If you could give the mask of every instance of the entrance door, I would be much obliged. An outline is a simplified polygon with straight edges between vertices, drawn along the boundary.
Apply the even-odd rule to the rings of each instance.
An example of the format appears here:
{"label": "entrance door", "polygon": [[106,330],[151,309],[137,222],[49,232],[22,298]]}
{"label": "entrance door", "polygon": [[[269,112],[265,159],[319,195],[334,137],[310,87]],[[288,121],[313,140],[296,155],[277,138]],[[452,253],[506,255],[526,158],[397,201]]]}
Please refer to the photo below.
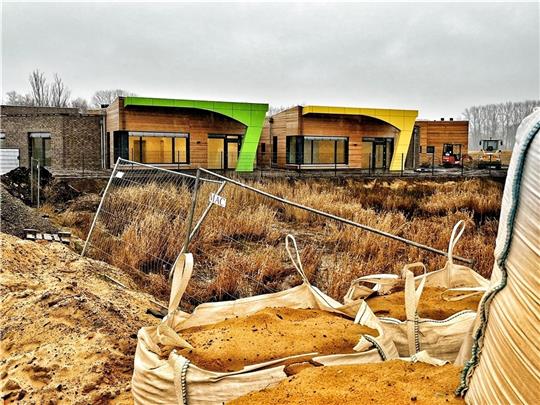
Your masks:
{"label": "entrance door", "polygon": [[50,133],[30,133],[30,144],[29,153],[32,164],[36,164],[37,160],[41,166],[49,167],[51,164],[51,138]]}
{"label": "entrance door", "polygon": [[237,164],[240,147],[240,136],[236,135],[209,135],[208,140],[208,169],[235,169]]}
{"label": "entrance door", "polygon": [[382,169],[386,168],[387,145],[386,142],[373,142],[372,147],[372,167],[375,169]]}

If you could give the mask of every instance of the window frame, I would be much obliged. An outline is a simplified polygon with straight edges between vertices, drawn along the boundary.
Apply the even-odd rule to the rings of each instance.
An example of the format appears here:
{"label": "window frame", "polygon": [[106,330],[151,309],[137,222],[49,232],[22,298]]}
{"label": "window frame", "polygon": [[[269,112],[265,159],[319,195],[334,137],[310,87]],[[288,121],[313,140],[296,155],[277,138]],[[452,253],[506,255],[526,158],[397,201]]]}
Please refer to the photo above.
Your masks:
{"label": "window frame", "polygon": [[[288,135],[286,138],[286,164],[294,165],[315,166],[349,165],[349,144],[350,140],[348,136],[331,136],[309,135]],[[344,158],[342,162],[337,162],[334,158],[334,162],[328,163],[313,162],[314,154],[313,148],[314,142],[312,141],[334,141],[333,146],[334,156],[337,156],[337,142],[344,142]],[[306,140],[310,142],[309,155],[309,163],[305,163],[306,148],[305,150]],[[291,144],[294,144],[295,149],[294,162],[290,161]]]}
{"label": "window frame", "polygon": [[[127,131],[128,145],[131,137],[138,139],[142,146],[142,137],[171,138],[172,140],[172,145],[171,162],[142,162],[143,148],[141,147],[139,152],[138,163],[160,165],[161,164],[165,165],[170,164],[181,164],[190,165],[190,132],[169,132],[147,131]],[[175,139],[177,138],[186,139],[186,144],[185,161],[177,161],[176,144]],[[132,154],[128,148],[128,156]],[[130,159],[134,159],[133,155]]]}

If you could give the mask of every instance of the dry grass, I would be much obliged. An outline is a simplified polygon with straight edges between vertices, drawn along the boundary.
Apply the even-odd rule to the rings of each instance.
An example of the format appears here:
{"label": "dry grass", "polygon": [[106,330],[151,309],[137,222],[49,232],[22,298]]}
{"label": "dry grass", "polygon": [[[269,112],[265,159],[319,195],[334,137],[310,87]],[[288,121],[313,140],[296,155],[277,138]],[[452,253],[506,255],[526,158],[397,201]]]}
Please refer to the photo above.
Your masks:
{"label": "dry grass", "polygon": [[[284,238],[287,233],[293,233],[298,241],[305,270],[312,282],[335,298],[341,299],[353,279],[365,274],[385,272],[398,272],[406,262],[423,261],[430,271],[443,266],[444,258],[377,235],[264,197],[228,184],[223,194],[227,197],[227,208],[214,207],[190,248],[196,258],[196,268],[184,302],[186,308],[201,302],[225,300],[285,289],[299,283],[300,279],[284,250]],[[352,179],[337,183],[329,180],[303,181],[272,180],[253,184],[277,195],[446,251],[453,224],[462,219],[467,222],[467,228],[454,254],[475,259],[475,269],[485,276],[490,274],[493,263],[493,252],[503,187],[496,182],[481,179],[440,182],[430,181],[365,181]],[[185,218],[190,202],[190,190],[168,189],[166,185],[155,185],[144,188],[133,187],[116,190],[106,210],[113,214],[98,228],[117,237],[103,239],[104,258],[113,257],[112,264],[128,270],[152,268],[151,256],[162,257],[172,263],[184,242]],[[169,293],[163,275],[154,275],[151,281],[145,276],[143,288],[163,298]],[[69,210],[62,216],[64,222],[82,230],[87,229],[88,219],[84,214],[78,217],[76,211]],[[208,190],[201,190],[201,204],[196,208],[198,217],[207,200]]]}

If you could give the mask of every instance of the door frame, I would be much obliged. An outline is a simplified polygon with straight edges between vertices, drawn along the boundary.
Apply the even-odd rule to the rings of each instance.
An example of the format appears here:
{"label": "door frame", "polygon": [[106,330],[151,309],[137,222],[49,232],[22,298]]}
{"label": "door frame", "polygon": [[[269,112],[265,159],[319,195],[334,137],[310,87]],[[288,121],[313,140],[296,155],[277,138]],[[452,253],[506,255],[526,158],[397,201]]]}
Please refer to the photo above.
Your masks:
{"label": "door frame", "polygon": [[[235,143],[238,145],[237,152],[239,157],[243,137],[242,135],[234,134],[208,134],[209,139],[223,139],[223,160],[221,170],[232,170],[236,168],[228,168],[228,143]],[[207,152],[208,154],[208,147]]]}

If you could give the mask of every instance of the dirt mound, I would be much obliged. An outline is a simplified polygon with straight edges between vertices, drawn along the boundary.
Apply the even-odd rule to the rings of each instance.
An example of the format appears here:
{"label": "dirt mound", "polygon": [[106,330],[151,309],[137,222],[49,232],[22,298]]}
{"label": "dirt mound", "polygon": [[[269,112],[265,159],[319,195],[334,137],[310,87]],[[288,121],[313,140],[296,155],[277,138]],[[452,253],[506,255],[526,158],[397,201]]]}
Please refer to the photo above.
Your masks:
{"label": "dirt mound", "polygon": [[[18,167],[7,173],[0,176],[1,181],[4,185],[9,193],[21,200],[27,205],[31,204],[31,169],[23,167]],[[51,181],[53,177],[51,173],[45,168],[41,166],[40,171],[40,187],[43,188],[47,186]],[[40,200],[44,200],[44,196],[40,196]],[[37,171],[35,171],[35,176],[37,176]]]}
{"label": "dirt mound", "polygon": [[[447,290],[443,288],[431,287],[424,287],[418,307],[418,313],[419,317],[437,320],[443,320],[461,311],[468,310],[476,311],[483,294],[479,294],[457,301],[448,301],[442,298],[442,294]],[[406,320],[404,295],[404,291],[398,291],[390,294],[371,297],[366,300],[369,306],[377,317],[391,317],[402,321]]]}
{"label": "dirt mound", "polygon": [[130,388],[137,329],[158,322],[156,318],[145,313],[148,308],[157,309],[149,295],[123,289],[101,274],[105,274],[134,289],[134,283],[118,270],[103,263],[83,258],[59,243],[39,244],[0,233],[0,247],[2,251],[0,274],[0,391],[6,403],[63,403],[76,404],[131,403]]}
{"label": "dirt mound", "polygon": [[202,368],[213,371],[226,372],[241,370],[244,366],[260,363],[293,355],[313,353],[324,354],[353,353],[353,348],[358,342],[363,334],[378,336],[378,331],[356,324],[350,319],[323,310],[280,308],[267,308],[252,315],[228,319],[218,323],[184,330],[181,334],[194,348],[180,350],[181,354]]}
{"label": "dirt mound", "polygon": [[82,193],[78,190],[72,186],[65,180],[58,180],[54,179],[45,189],[44,192],[45,200],[59,209],[63,207],[68,204],[68,202],[73,200],[82,195]]}
{"label": "dirt mound", "polygon": [[452,365],[434,366],[423,363],[409,363],[398,359],[382,363],[342,366],[308,368],[272,387],[239,398],[228,403],[237,405],[248,404],[268,405],[275,404],[337,405],[350,404],[407,404],[412,403],[420,405],[457,404],[464,404],[463,400],[454,396],[453,391],[459,384],[460,369]]}
{"label": "dirt mound", "polygon": [[24,228],[32,228],[44,232],[56,232],[57,228],[47,219],[42,217],[38,211],[25,205],[22,201],[12,195],[6,190],[3,184],[0,186],[1,200],[1,209],[0,213],[1,219],[1,231],[5,233],[21,237],[24,237]]}

